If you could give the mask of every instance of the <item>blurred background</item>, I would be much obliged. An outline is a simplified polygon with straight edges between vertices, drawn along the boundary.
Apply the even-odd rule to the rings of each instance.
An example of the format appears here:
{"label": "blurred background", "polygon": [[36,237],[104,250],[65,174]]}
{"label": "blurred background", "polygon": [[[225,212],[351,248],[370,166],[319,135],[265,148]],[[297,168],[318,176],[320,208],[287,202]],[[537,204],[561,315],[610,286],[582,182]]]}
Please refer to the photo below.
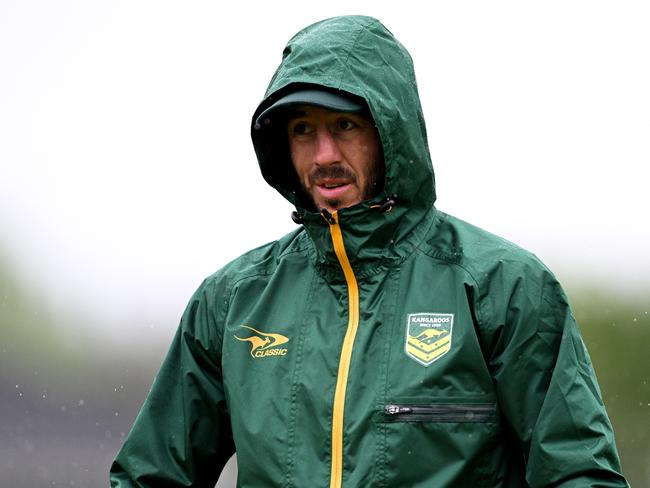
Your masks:
{"label": "blurred background", "polygon": [[[0,3],[0,294],[0,487],[108,486],[107,472],[147,393],[189,297],[202,279],[241,253],[292,230],[291,207],[260,178],[249,136],[249,121],[280,58],[285,43],[299,28],[332,15],[359,13],[377,16],[404,43],[414,58],[437,179],[439,208],[527,247],[549,265],[565,285],[592,358],[615,431],[625,473],[635,487],[650,486],[650,230],[648,225],[650,146],[650,6],[644,1],[444,2],[427,3],[337,0],[299,8],[295,2],[232,3],[137,0],[111,2],[4,0]],[[235,486],[231,468],[219,483],[222,488]]]}

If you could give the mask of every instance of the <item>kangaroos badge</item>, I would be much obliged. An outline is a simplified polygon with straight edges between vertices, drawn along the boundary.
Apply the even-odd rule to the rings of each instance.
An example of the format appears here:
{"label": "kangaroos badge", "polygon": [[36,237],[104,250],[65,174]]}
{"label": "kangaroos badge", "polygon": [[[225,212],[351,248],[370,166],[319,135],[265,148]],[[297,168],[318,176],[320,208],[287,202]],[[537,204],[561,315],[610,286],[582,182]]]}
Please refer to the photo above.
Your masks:
{"label": "kangaroos badge", "polygon": [[408,314],[406,332],[405,351],[408,356],[424,366],[428,366],[448,352],[451,348],[453,322],[454,314],[429,313]]}

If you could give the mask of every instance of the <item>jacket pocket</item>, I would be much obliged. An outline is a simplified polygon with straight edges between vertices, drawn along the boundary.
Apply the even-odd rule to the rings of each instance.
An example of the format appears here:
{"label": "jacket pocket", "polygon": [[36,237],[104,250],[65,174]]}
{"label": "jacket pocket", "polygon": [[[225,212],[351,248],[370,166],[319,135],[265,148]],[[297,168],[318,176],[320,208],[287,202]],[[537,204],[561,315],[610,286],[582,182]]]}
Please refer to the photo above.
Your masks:
{"label": "jacket pocket", "polygon": [[387,404],[384,408],[384,422],[427,422],[450,423],[481,422],[489,422],[494,423],[497,419],[495,403],[483,403],[481,404]]}
{"label": "jacket pocket", "polygon": [[496,402],[491,402],[492,398],[476,399],[457,397],[458,398],[432,399],[400,398],[380,405],[377,414],[378,429],[382,434],[382,442],[377,454],[377,465],[380,473],[379,482],[372,486],[391,488],[396,487],[424,488],[448,486],[467,486],[478,488],[499,486],[498,477],[499,466],[503,461],[500,416]]}

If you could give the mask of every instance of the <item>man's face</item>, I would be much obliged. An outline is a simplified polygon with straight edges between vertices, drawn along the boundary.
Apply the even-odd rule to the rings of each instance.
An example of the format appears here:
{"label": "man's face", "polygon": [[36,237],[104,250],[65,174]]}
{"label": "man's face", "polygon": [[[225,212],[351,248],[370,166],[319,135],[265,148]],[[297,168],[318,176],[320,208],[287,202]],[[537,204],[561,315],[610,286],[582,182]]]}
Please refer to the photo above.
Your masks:
{"label": "man's face", "polygon": [[374,197],[380,190],[383,183],[383,157],[379,137],[372,120],[360,114],[337,112],[314,106],[305,105],[297,107],[288,120],[288,136],[291,158],[301,184],[306,192],[311,198],[317,210],[326,209],[330,212],[352,206],[362,201]]}

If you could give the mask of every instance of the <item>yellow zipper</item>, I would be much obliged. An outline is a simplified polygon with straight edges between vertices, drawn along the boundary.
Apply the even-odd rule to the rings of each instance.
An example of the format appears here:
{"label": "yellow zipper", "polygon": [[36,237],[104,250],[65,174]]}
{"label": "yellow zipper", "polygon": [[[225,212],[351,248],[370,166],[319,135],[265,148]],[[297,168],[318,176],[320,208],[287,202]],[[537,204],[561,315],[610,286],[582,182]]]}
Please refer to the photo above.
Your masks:
{"label": "yellow zipper", "polygon": [[332,215],[332,219],[328,221],[335,252],[344,274],[347,283],[349,302],[349,320],[341,351],[335,392],[334,397],[332,428],[332,458],[330,488],[341,488],[342,482],[343,448],[343,422],[347,382],[353,345],[359,322],[359,296],[357,282],[345,250],[342,233],[339,224],[337,210]]}

